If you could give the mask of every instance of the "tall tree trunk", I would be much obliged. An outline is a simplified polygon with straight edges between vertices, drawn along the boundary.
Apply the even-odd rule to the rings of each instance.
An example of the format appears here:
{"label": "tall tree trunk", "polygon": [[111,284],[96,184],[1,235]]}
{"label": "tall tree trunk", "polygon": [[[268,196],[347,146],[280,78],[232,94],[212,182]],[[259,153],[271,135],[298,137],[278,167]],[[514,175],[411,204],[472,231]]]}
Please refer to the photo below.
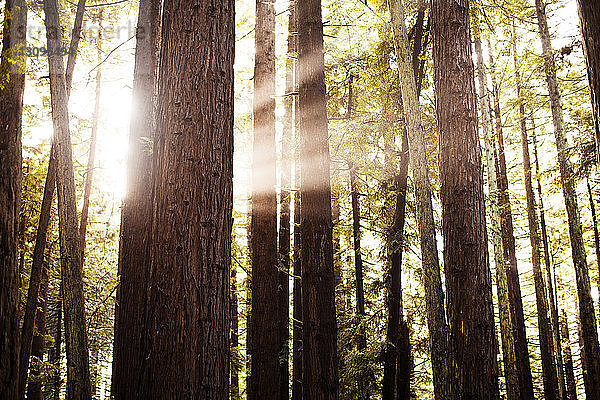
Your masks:
{"label": "tall tree trunk", "polygon": [[561,334],[564,341],[564,359],[566,382],[567,391],[566,392],[566,398],[569,400],[577,400],[577,395],[576,382],[574,372],[574,365],[572,355],[570,339],[569,335],[568,322],[566,315],[563,310],[561,321]]}
{"label": "tall tree trunk", "polygon": [[448,320],[449,324],[448,359],[448,399],[476,398],[481,400],[498,398],[498,389],[496,363],[496,345],[490,269],[488,259],[482,167],[477,124],[476,96],[471,48],[469,5],[466,0],[441,0],[432,3],[432,20],[434,77],[439,138],[439,157],[441,188],[442,217]]}
{"label": "tall tree trunk", "polygon": [[588,372],[590,385],[586,385],[587,400],[595,400],[600,399],[600,350],[593,301],[591,295],[591,289],[581,223],[579,214],[573,170],[568,158],[567,141],[565,132],[559,91],[555,66],[545,10],[545,3],[541,0],[535,0],[536,10],[544,60],[544,66],[550,99],[554,128],[554,133],[558,156],[558,161],[568,220],[572,255],[575,271],[579,304],[579,315],[582,322],[583,340],[585,347],[585,357],[583,363]]}
{"label": "tall tree trunk", "polygon": [[[291,264],[290,252],[291,248],[291,220],[292,184],[291,178],[292,174],[292,146],[294,138],[294,93],[295,39],[292,25],[288,19],[288,29],[286,63],[285,72],[286,76],[284,106],[285,111],[283,132],[281,145],[280,184],[281,188],[280,201],[279,244],[279,254],[280,302],[279,309],[281,313],[280,319],[281,335],[280,353],[279,357],[280,363],[280,400],[289,400],[289,367],[290,351],[289,347],[290,337],[289,299],[290,278],[293,274],[290,268]],[[294,5],[290,4],[290,12]]]}
{"label": "tall tree trunk", "polygon": [[144,355],[142,347],[143,326],[150,265],[150,247],[152,224],[152,152],[150,142],[154,139],[156,82],[158,59],[161,1],[157,0],[141,0],[138,15],[133,86],[133,111],[130,128],[129,147],[127,162],[127,189],[122,205],[119,256],[119,283],[115,316],[112,373],[112,394],[115,400],[134,399],[138,389],[139,373]]}
{"label": "tall tree trunk", "polygon": [[366,347],[366,339],[363,325],[366,314],[365,309],[364,281],[363,272],[363,265],[361,251],[360,215],[360,195],[357,180],[357,168],[352,161],[348,161],[350,181],[351,195],[352,217],[353,241],[355,268],[356,290],[356,308],[359,319],[359,323],[361,326],[359,336],[357,341],[359,350],[363,351]]}
{"label": "tall tree trunk", "polygon": [[[19,241],[18,237],[21,195],[22,173],[21,165],[22,159],[21,151],[23,96],[25,82],[24,47],[26,43],[27,17],[27,6],[24,0],[6,0],[2,38],[2,52],[0,56],[0,166],[0,248],[0,398],[18,398],[19,392],[19,291],[20,281],[18,255]],[[20,64],[12,64],[16,59]]]}
{"label": "tall tree trunk", "polygon": [[390,0],[389,5],[392,18],[393,31],[399,70],[399,74],[405,118],[407,123],[411,164],[414,178],[417,219],[421,245],[422,271],[422,277],[425,289],[428,326],[429,330],[435,398],[446,398],[449,380],[447,366],[447,355],[448,351],[447,332],[444,304],[444,300],[437,248],[435,226],[427,161],[427,153],[421,119],[419,102],[413,60],[410,55],[406,28],[404,24],[405,16],[404,6],[401,0]]}
{"label": "tall tree trunk", "polygon": [[[54,142],[56,147],[57,167],[57,182],[61,260],[61,272],[63,283],[65,318],[65,334],[67,341],[67,397],[72,400],[90,399],[90,382],[88,344],[86,328],[82,272],[82,262],[79,246],[77,212],[68,109],[68,99],[65,80],[63,57],[57,53],[48,55],[52,112],[54,131]],[[63,46],[58,9],[56,0],[44,0],[45,24],[47,33],[47,48],[58,49]]]}
{"label": "tall tree trunk", "polygon": [[98,23],[99,28],[98,32],[97,49],[97,61],[99,65],[96,69],[96,77],[95,100],[92,121],[92,129],[90,139],[90,143],[86,176],[82,209],[80,219],[79,235],[81,258],[85,259],[86,236],[89,211],[90,198],[93,181],[95,158],[100,106],[100,102],[102,75],[102,69],[100,65],[102,61],[102,10],[99,10]]}
{"label": "tall tree trunk", "polygon": [[36,333],[33,339],[31,347],[31,356],[38,361],[33,365],[31,373],[34,379],[29,382],[27,389],[27,400],[42,400],[42,380],[43,378],[41,364],[43,362],[44,344],[46,332],[46,323],[48,292],[48,266],[45,262],[43,266],[39,295],[40,295],[38,307],[35,320],[36,326]]}
{"label": "tall tree trunk", "polygon": [[[360,212],[360,195],[357,180],[357,168],[352,161],[348,161],[351,195],[352,221],[353,242],[356,290],[356,310],[358,326],[357,347],[359,352],[362,366],[366,362],[363,358],[367,343],[365,325],[366,321],[365,302],[364,288],[363,265],[361,251]],[[358,388],[358,399],[368,399],[369,395],[367,391],[367,382],[368,376],[361,372],[357,384]],[[348,114],[352,111],[350,106],[351,102],[349,102]],[[361,368],[363,372],[367,368]]]}
{"label": "tall tree trunk", "polygon": [[302,274],[301,267],[301,238],[300,229],[301,225],[300,180],[300,156],[298,120],[298,100],[297,93],[298,87],[297,70],[298,66],[297,59],[297,0],[290,0],[288,30],[288,53],[292,54],[290,61],[294,61],[291,66],[293,74],[292,91],[287,90],[288,93],[294,92],[291,105],[294,117],[292,121],[294,138],[294,166],[293,245],[293,296],[292,313],[293,319],[292,330],[292,400],[303,400],[302,366],[302,285],[301,278]]}
{"label": "tall tree trunk", "polygon": [[557,371],[558,380],[559,398],[564,399],[567,392],[565,382],[564,367],[561,342],[561,333],[559,323],[558,309],[554,289],[552,269],[553,267],[551,260],[549,246],[549,241],[545,219],[545,214],[543,202],[539,162],[538,158],[537,143],[534,120],[532,118],[532,139],[535,161],[535,171],[539,203],[540,219],[544,257],[546,268],[546,278],[551,321],[553,338],[556,357],[555,360]]}
{"label": "tall tree trunk", "polygon": [[[410,379],[401,379],[408,382],[402,388],[396,384],[398,375],[409,378],[410,372],[400,368],[400,358],[404,356],[402,344],[403,325],[406,325],[403,317],[402,302],[402,261],[404,245],[404,229],[406,213],[406,201],[409,158],[408,137],[404,128],[402,135],[402,147],[400,155],[399,170],[395,171],[391,165],[394,160],[390,154],[386,163],[386,167],[395,173],[393,180],[395,195],[395,204],[393,217],[388,239],[389,255],[390,259],[388,291],[386,300],[388,312],[386,332],[386,346],[384,356],[384,373],[382,385],[382,400],[393,400],[397,399],[408,400],[409,391],[403,389],[409,387]],[[395,150],[393,146],[394,138],[390,137],[388,141],[388,152],[393,154]]]}
{"label": "tall tree trunk", "polygon": [[515,73],[515,81],[519,114],[525,188],[526,192],[528,224],[532,258],[532,264],[536,298],[539,337],[545,400],[553,400],[558,398],[558,383],[554,358],[554,344],[552,338],[547,299],[547,292],[541,268],[541,252],[538,221],[536,212],[535,195],[533,190],[531,166],[529,148],[529,141],[526,123],[525,108],[521,84],[520,67],[518,62],[517,45],[517,38],[513,19],[512,32],[512,48]]}
{"label": "tall tree trunk", "polygon": [[305,400],[338,400],[338,384],[337,329],[335,309],[335,281],[333,267],[331,214],[330,165],[323,45],[323,25],[320,0],[306,0],[297,2],[298,49],[299,53],[298,75],[299,89],[299,112],[301,181],[301,240],[303,331],[303,392]]}
{"label": "tall tree trunk", "polygon": [[[51,216],[51,210],[56,186],[56,173],[58,162],[54,140],[51,145],[49,160],[38,224],[34,249],[26,304],[21,335],[19,386],[19,398],[23,398],[25,390],[34,328],[38,294],[42,271],[42,266],[47,240],[47,233]],[[65,76],[69,76],[67,87],[67,97],[70,92],[72,79],[80,36],[81,27],[85,6],[85,0],[80,0],[77,5],[75,23],[69,49],[69,53]]]}
{"label": "tall tree trunk", "polygon": [[500,212],[501,195],[498,188],[498,156],[496,150],[496,142],[493,136],[491,110],[487,86],[487,82],[480,35],[479,20],[474,20],[476,62],[478,75],[480,106],[482,117],[482,128],[486,151],[486,164],[490,203],[489,208],[491,225],[490,229],[494,251],[494,259],[496,267],[496,275],[498,299],[500,329],[507,396],[508,400],[516,400],[520,398],[516,361],[514,337],[512,327],[513,323],[511,315],[507,273],[507,261],[504,256],[501,234],[502,228]]}
{"label": "tall tree trunk", "polygon": [[494,95],[494,111],[496,122],[496,130],[498,149],[498,187],[500,195],[500,203],[501,233],[505,263],[511,314],[519,392],[521,399],[532,399],[534,395],[532,377],[523,311],[522,296],[519,279],[519,274],[516,255],[515,239],[509,190],[501,115],[499,99],[499,89],[496,82],[495,73],[495,66],[491,50],[489,54]]}
{"label": "tall tree trunk", "polygon": [[584,52],[586,60],[587,69],[595,129],[596,149],[596,155],[600,161],[600,3],[596,0],[577,0],[578,5],[580,25],[583,41]]}
{"label": "tall tree trunk", "polygon": [[589,178],[586,178],[587,189],[588,191],[589,201],[592,218],[592,226],[594,234],[594,243],[596,255],[597,266],[599,273],[598,278],[599,292],[600,294],[600,235],[599,235],[597,218],[595,204],[592,190],[589,182]]}
{"label": "tall tree trunk", "polygon": [[149,290],[144,330],[144,354],[137,396],[141,399],[199,398],[224,400],[229,397],[230,314],[229,281],[231,256],[233,151],[233,108],[234,0],[217,3],[207,0],[175,0],[164,4],[162,24],[157,119],[154,149],[154,200],[152,228],[152,259],[149,277]]}
{"label": "tall tree trunk", "polygon": [[[402,303],[402,260],[404,245],[404,230],[406,210],[406,199],[409,158],[409,150],[407,129],[402,130],[402,145],[398,171],[393,163],[395,159],[395,151],[394,146],[395,138],[388,133],[386,137],[386,159],[385,163],[388,175],[393,181],[395,196],[395,204],[393,217],[387,239],[388,243],[389,261],[387,304],[388,314],[386,333],[386,347],[384,351],[384,373],[382,385],[382,399],[387,400],[408,400],[410,396],[411,361],[409,331],[408,326],[403,316]],[[429,22],[425,28],[424,23],[426,7],[425,3],[420,2],[415,23],[412,53],[412,67],[417,86],[417,98],[420,93],[424,67],[419,58],[427,44],[429,36]],[[385,66],[390,62],[386,57]]]}
{"label": "tall tree trunk", "polygon": [[277,198],[275,189],[276,181],[275,105],[275,13],[273,0],[256,0],[256,11],[254,87],[254,102],[253,106],[254,128],[252,177],[252,211],[250,240],[252,263],[252,315],[250,320],[253,339],[250,349],[252,368],[250,382],[249,400],[270,399],[279,399],[281,390],[280,379],[281,333],[282,335],[281,319],[283,315],[281,296],[282,289],[277,254]]}

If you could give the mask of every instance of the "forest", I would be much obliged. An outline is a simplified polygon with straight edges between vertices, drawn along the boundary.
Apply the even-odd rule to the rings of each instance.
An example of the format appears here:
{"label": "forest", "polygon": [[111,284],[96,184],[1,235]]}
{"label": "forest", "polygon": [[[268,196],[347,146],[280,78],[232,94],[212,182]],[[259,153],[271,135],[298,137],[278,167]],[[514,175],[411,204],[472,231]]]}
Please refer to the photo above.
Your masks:
{"label": "forest", "polygon": [[0,400],[410,400],[600,400],[600,16],[599,0],[0,0],[1,41],[0,68]]}

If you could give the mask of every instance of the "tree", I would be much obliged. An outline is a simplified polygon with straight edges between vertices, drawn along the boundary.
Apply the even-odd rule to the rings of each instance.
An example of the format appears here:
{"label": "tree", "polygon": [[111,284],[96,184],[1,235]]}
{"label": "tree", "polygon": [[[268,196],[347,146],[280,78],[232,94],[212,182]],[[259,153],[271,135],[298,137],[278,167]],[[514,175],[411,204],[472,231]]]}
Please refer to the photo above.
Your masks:
{"label": "tree", "polygon": [[598,38],[600,37],[600,4],[594,0],[577,0],[578,6],[581,32],[583,39],[583,47],[586,60],[592,107],[595,130],[596,149],[596,153],[600,161],[600,43]]}
{"label": "tree", "polygon": [[[40,213],[31,267],[29,284],[21,334],[19,385],[19,397],[24,398],[27,381],[27,373],[33,337],[38,299],[39,286],[41,281],[44,257],[47,241],[47,236],[56,185],[56,173],[58,162],[54,141],[52,142]],[[80,0],[77,5],[73,33],[70,43],[68,59],[65,73],[67,98],[70,94],[73,73],[76,61],[81,29],[85,7],[85,0]],[[59,351],[61,341],[56,336],[55,341]],[[60,353],[57,358],[58,364],[57,369],[60,370]],[[60,388],[60,379],[57,379],[57,384]],[[56,375],[61,375],[59,370]]]}
{"label": "tree", "polygon": [[589,378],[586,387],[587,400],[600,399],[600,352],[593,301],[591,295],[590,281],[582,230],[577,201],[577,195],[575,187],[575,178],[567,153],[567,141],[564,129],[561,100],[546,15],[544,1],[536,0],[535,3],[544,61],[544,69],[550,98],[555,140],[558,154],[557,158],[568,220],[571,249],[576,278],[579,307],[579,315],[582,325],[582,334],[585,350],[585,356],[583,363]]}
{"label": "tree", "polygon": [[227,0],[216,5],[210,0],[176,0],[164,3],[162,25],[157,118],[153,154],[153,188],[154,194],[151,261],[143,343],[144,355],[138,389],[137,398],[146,399],[202,398],[224,400],[229,397],[230,319],[229,279],[231,255],[233,157],[233,77],[234,39],[234,0]]}
{"label": "tree", "polygon": [[[494,251],[494,258],[496,269],[496,277],[498,298],[499,318],[505,381],[508,399],[520,399],[519,377],[516,364],[515,343],[508,285],[508,275],[509,264],[504,257],[503,245],[501,236],[502,228],[500,203],[502,196],[498,188],[498,181],[499,159],[496,149],[496,141],[493,136],[491,109],[487,86],[487,77],[483,57],[479,21],[474,18],[474,27],[475,37],[474,42],[476,54],[476,64],[478,75],[480,107],[482,116],[482,129],[486,154],[487,179],[489,190],[489,218],[491,225],[488,230],[491,234],[491,239]],[[495,89],[495,77],[492,69],[492,81]],[[491,46],[488,45],[491,59]],[[499,111],[499,103],[495,104]]]}
{"label": "tree", "polygon": [[[551,320],[554,345],[556,357],[555,358],[558,378],[559,398],[564,398],[567,392],[565,381],[564,365],[561,342],[561,331],[559,325],[558,309],[555,295],[552,270],[555,268],[551,261],[549,246],[549,241],[546,224],[541,183],[537,141],[534,119],[532,117],[532,125],[531,129],[535,163],[535,174],[537,181],[537,186],[539,205],[540,222],[543,247],[544,259],[546,267],[546,279]],[[554,276],[557,271],[554,270]]]}
{"label": "tree", "polygon": [[548,316],[549,312],[547,300],[547,292],[541,268],[541,251],[539,231],[535,200],[535,195],[533,190],[531,166],[529,150],[529,141],[526,123],[525,107],[521,83],[520,66],[518,61],[517,44],[514,21],[513,19],[512,34],[512,47],[515,72],[515,81],[519,114],[523,160],[524,177],[526,194],[528,222],[536,300],[541,359],[542,357],[542,371],[544,386],[544,395],[547,400],[558,399],[558,385],[554,355],[554,347],[552,337],[552,330]]}
{"label": "tree", "polygon": [[449,399],[477,398],[481,400],[498,398],[498,386],[496,372],[496,344],[491,286],[491,273],[489,269],[483,188],[483,175],[477,125],[476,100],[473,63],[471,49],[469,5],[467,1],[440,0],[432,3],[432,22],[434,77],[438,132],[440,178],[441,182],[442,224],[449,332],[448,353]]}
{"label": "tree", "polygon": [[[277,200],[276,189],[275,96],[275,13],[273,0],[256,0],[256,9],[254,91],[253,116],[254,122],[252,180],[252,204],[250,241],[252,266],[252,311],[250,322],[253,335],[250,351],[252,368],[250,378],[249,399],[280,398],[280,360],[282,348],[282,332],[281,320],[284,314],[281,309],[284,305],[281,296],[284,291],[278,260],[277,241]],[[273,310],[273,296],[276,297],[276,310]]]}
{"label": "tree", "polygon": [[155,116],[154,109],[155,87],[157,74],[161,2],[157,0],[141,0],[139,7],[133,86],[133,113],[131,121],[127,165],[127,189],[121,211],[121,225],[119,255],[119,287],[117,293],[117,306],[115,312],[115,326],[113,351],[112,394],[116,400],[135,398],[140,367],[144,357],[141,339],[143,331],[145,304],[148,287],[150,261],[150,246],[152,223],[152,153],[150,144],[154,137]]}
{"label": "tree", "polygon": [[333,269],[331,213],[330,165],[324,72],[323,25],[320,0],[307,0],[297,2],[298,53],[299,111],[301,182],[301,242],[303,334],[303,393],[305,399],[337,400],[338,396],[338,384],[337,333],[335,309],[335,281]]}
{"label": "tree", "polygon": [[504,255],[512,326],[514,342],[516,367],[520,398],[529,399],[534,396],[533,385],[523,310],[522,295],[520,286],[512,212],[509,190],[506,157],[499,96],[499,88],[496,81],[495,66],[491,50],[489,54],[491,69],[491,74],[494,96],[494,110],[498,151],[497,157],[498,173],[498,185],[500,201],[501,236]]}
{"label": "tree", "polygon": [[0,398],[17,398],[19,377],[19,327],[18,306],[20,277],[17,256],[22,174],[21,169],[21,132],[25,76],[24,71],[24,48],[26,44],[27,14],[26,2],[22,0],[6,0],[2,39],[2,52],[0,58],[0,166],[0,212],[2,216],[0,220]]}
{"label": "tree", "polygon": [[566,382],[567,389],[566,394],[566,398],[569,400],[577,400],[577,394],[576,383],[574,373],[574,368],[569,334],[568,323],[564,309],[560,323],[561,327],[561,334],[564,340],[564,359]]}
{"label": "tree", "polygon": [[[52,52],[48,55],[52,114],[57,163],[56,181],[58,196],[61,266],[61,271],[63,286],[63,300],[65,312],[65,335],[67,342],[67,397],[73,400],[85,400],[91,397],[91,388],[89,368],[88,342],[86,328],[82,270],[82,259],[80,251],[71,142],[69,124],[67,87],[65,79],[63,58],[60,52]],[[47,49],[61,49],[63,44],[58,8],[56,0],[44,0],[44,7],[47,43]]]}
{"label": "tree", "polygon": [[439,263],[431,192],[424,135],[422,126],[416,79],[415,80],[414,61],[409,54],[408,37],[404,23],[405,17],[404,7],[401,0],[390,0],[389,4],[392,22],[396,52],[399,67],[398,72],[401,88],[404,111],[407,127],[411,166],[414,178],[418,228],[421,242],[422,278],[425,289],[427,312],[427,319],[430,338],[431,358],[434,381],[434,391],[437,398],[445,398],[447,394],[447,386],[448,380],[446,359],[447,347],[447,328],[444,305],[444,300]]}

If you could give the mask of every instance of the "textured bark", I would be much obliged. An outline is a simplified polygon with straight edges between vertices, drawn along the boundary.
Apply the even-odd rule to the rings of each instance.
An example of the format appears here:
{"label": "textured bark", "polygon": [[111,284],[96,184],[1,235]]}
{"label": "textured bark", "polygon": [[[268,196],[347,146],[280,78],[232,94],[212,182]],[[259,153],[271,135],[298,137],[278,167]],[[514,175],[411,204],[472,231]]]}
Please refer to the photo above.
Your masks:
{"label": "textured bark", "polygon": [[282,332],[281,319],[283,317],[281,295],[282,289],[277,254],[277,197],[275,189],[276,181],[275,105],[275,13],[273,0],[256,0],[256,11],[254,87],[254,102],[253,106],[254,128],[252,177],[252,211],[250,240],[252,263],[252,315],[250,321],[253,335],[252,345],[249,349],[251,357],[252,368],[250,380],[249,400],[270,399],[279,399],[281,389],[280,374],[281,336]]}
{"label": "textured bark", "polygon": [[144,358],[137,396],[141,399],[179,399],[190,398],[224,400],[229,397],[230,321],[229,279],[231,256],[233,155],[233,115],[234,1],[192,0],[175,0],[164,4],[162,24],[157,119],[154,147],[154,188],[155,198],[153,207],[151,265],[149,275],[149,288],[144,329]]}
{"label": "textured bark", "polygon": [[576,382],[574,372],[574,365],[572,355],[570,339],[569,335],[568,322],[564,310],[562,316],[560,323],[561,329],[561,334],[564,341],[564,361],[565,369],[566,385],[567,389],[566,394],[566,399],[571,400],[577,400],[577,395]]}
{"label": "textured bark", "polygon": [[595,129],[596,149],[596,153],[600,161],[600,3],[596,0],[577,0],[578,5],[580,25],[583,41],[584,52],[586,60],[591,99]]}
{"label": "textured bark", "polygon": [[[85,183],[84,189],[83,202],[80,218],[79,237],[79,243],[82,260],[86,259],[85,258],[86,236],[89,211],[90,198],[93,180],[98,127],[102,76],[102,69],[99,65],[96,70],[96,77],[95,100],[92,121],[92,128],[91,132]],[[98,17],[98,27],[97,56],[97,62],[100,66],[103,57],[102,50],[102,9]]]}
{"label": "textured bark", "polygon": [[305,0],[297,3],[298,48],[299,52],[298,77],[299,87],[299,111],[301,183],[301,240],[303,331],[303,392],[305,400],[338,400],[338,382],[337,331],[335,309],[335,281],[333,267],[331,212],[330,165],[326,102],[326,91],[324,75],[323,25],[320,0]]}
{"label": "textured bark", "polygon": [[428,327],[429,331],[435,398],[446,398],[449,380],[447,366],[448,342],[443,293],[437,247],[434,216],[427,163],[428,158],[421,120],[420,109],[413,60],[410,55],[406,28],[404,24],[405,16],[404,7],[401,0],[390,0],[389,5],[392,18],[392,22],[404,111],[408,132],[411,167],[414,179],[417,220],[421,244],[422,278],[425,289]]}
{"label": "textured bark", "polygon": [[[65,315],[65,331],[67,350],[67,397],[72,400],[90,399],[90,382],[88,344],[86,328],[82,272],[82,260],[79,248],[77,212],[68,109],[68,97],[66,88],[63,58],[57,51],[48,56],[49,66],[51,101],[57,162],[57,183],[61,258],[61,273],[63,284],[63,295]],[[45,0],[44,5],[47,45],[48,49],[60,49],[62,45],[62,36],[56,0]]]}
{"label": "textured bark", "polygon": [[598,229],[596,211],[594,199],[591,187],[589,181],[589,177],[586,181],[589,199],[590,208],[592,217],[592,225],[594,236],[594,244],[596,256],[597,267],[599,271],[598,279],[599,291],[600,294],[600,237]]}
{"label": "textured bark", "polygon": [[130,128],[129,147],[127,162],[127,188],[121,210],[121,225],[119,255],[119,283],[115,316],[112,373],[112,394],[115,400],[135,399],[143,356],[142,339],[145,304],[148,286],[148,277],[150,262],[150,243],[152,224],[152,155],[150,143],[154,137],[155,94],[159,40],[161,1],[156,0],[140,0],[136,36],[136,43],[133,85],[133,111]]}
{"label": "textured bark", "polygon": [[[501,235],[502,227],[500,215],[501,194],[498,188],[498,156],[496,150],[496,145],[491,128],[492,120],[487,85],[487,80],[480,37],[477,35],[474,39],[478,77],[480,106],[482,115],[482,129],[486,151],[486,164],[488,177],[490,218],[491,225],[490,229],[494,253],[494,259],[496,267],[496,273],[500,327],[505,380],[508,400],[516,400],[520,398],[512,324],[507,274],[507,264],[504,254]],[[474,31],[479,32],[479,24]]]}
{"label": "textured bark", "polygon": [[490,51],[490,64],[492,68],[492,81],[494,88],[494,111],[496,122],[496,130],[498,149],[498,188],[500,192],[500,202],[501,234],[506,268],[506,272],[510,304],[518,380],[520,399],[530,399],[534,396],[531,370],[524,319],[522,299],[516,255],[515,239],[507,173],[506,160],[504,146],[504,141],[499,100],[499,90],[495,78],[493,57]]}
{"label": "textured bark", "polygon": [[293,88],[294,96],[292,105],[294,113],[293,125],[294,141],[294,181],[293,244],[293,306],[292,314],[293,318],[292,329],[292,400],[303,400],[302,366],[302,287],[301,278],[302,274],[301,267],[301,236],[300,232],[301,216],[301,208],[299,188],[301,184],[300,177],[300,154],[299,141],[297,89],[298,91],[297,68],[297,30],[296,26],[297,10],[297,0],[291,0],[289,8],[288,33],[288,53],[294,54],[292,58],[294,62],[292,66],[294,75]]}
{"label": "textured bark", "polygon": [[554,345],[552,337],[547,298],[547,292],[541,268],[541,251],[539,231],[539,225],[536,212],[535,195],[533,190],[531,166],[529,148],[529,141],[526,123],[525,108],[521,84],[520,67],[518,62],[517,41],[513,20],[512,33],[512,46],[519,116],[523,162],[524,178],[526,194],[528,223],[532,258],[532,263],[536,300],[542,372],[545,399],[553,400],[558,398],[558,383],[556,367],[554,359]]}
{"label": "textured bark", "polygon": [[482,167],[477,125],[477,114],[468,2],[464,0],[440,0],[432,4],[432,22],[434,77],[439,138],[439,157],[441,188],[442,218],[448,320],[449,324],[448,361],[448,390],[447,399],[497,399],[496,343],[492,297],[491,276],[488,259]]}
{"label": "textured bark", "polygon": [[21,133],[24,85],[25,83],[24,64],[12,66],[11,62],[17,61],[21,63],[26,61],[20,53],[26,43],[27,17],[27,6],[24,0],[6,0],[2,38],[2,53],[0,57],[0,228],[0,398],[12,399],[19,397],[19,289],[20,283],[18,253],[19,244],[18,239],[22,176],[21,163]]}
{"label": "textured bark", "polygon": [[565,379],[561,341],[561,333],[559,325],[559,320],[558,311],[554,288],[552,272],[553,266],[551,260],[549,246],[549,240],[546,226],[540,175],[540,171],[537,148],[537,141],[534,122],[532,118],[532,125],[531,130],[535,161],[535,172],[537,183],[541,232],[543,247],[544,259],[546,267],[546,279],[547,287],[553,338],[555,353],[555,362],[557,370],[559,395],[559,399],[564,399],[567,393]]}
{"label": "textured bark", "polygon": [[536,10],[544,60],[544,67],[549,94],[554,128],[554,133],[558,156],[557,157],[568,220],[571,249],[576,278],[579,306],[579,316],[582,323],[582,333],[585,350],[585,356],[583,364],[588,373],[589,378],[586,387],[586,395],[588,400],[595,400],[600,399],[600,349],[590,283],[581,223],[579,214],[573,169],[568,158],[567,143],[561,105],[561,101],[552,49],[545,10],[545,3],[541,0],[535,0]]}
{"label": "textured bark", "polygon": [[[285,113],[281,146],[280,183],[281,188],[280,201],[279,240],[279,277],[280,281],[279,296],[280,303],[278,307],[280,313],[281,339],[279,360],[280,364],[280,399],[289,400],[289,369],[290,353],[289,344],[290,340],[289,295],[291,269],[290,271],[291,261],[290,253],[291,247],[291,208],[292,186],[291,178],[292,172],[292,146],[294,135],[294,90],[295,40],[294,33],[288,25],[287,51],[285,72],[286,76],[284,105]],[[290,10],[294,5],[290,4]]]}
{"label": "textured bark", "polygon": [[42,400],[42,370],[39,365],[43,361],[44,345],[44,337],[46,333],[46,323],[48,292],[48,264],[43,265],[39,294],[39,298],[38,307],[35,318],[36,330],[31,346],[31,356],[37,362],[32,365],[31,370],[32,379],[29,383],[27,389],[27,400]]}

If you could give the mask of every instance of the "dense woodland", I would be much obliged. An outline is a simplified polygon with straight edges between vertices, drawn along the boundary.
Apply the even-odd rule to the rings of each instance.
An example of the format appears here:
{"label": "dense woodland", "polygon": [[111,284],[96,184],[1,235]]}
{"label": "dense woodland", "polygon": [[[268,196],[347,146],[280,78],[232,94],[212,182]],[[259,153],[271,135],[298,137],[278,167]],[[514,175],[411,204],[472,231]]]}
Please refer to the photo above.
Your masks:
{"label": "dense woodland", "polygon": [[297,400],[433,399],[442,400],[600,400],[600,222],[600,1],[594,0],[133,0],[3,0],[1,4],[0,123],[0,400],[116,399]]}

